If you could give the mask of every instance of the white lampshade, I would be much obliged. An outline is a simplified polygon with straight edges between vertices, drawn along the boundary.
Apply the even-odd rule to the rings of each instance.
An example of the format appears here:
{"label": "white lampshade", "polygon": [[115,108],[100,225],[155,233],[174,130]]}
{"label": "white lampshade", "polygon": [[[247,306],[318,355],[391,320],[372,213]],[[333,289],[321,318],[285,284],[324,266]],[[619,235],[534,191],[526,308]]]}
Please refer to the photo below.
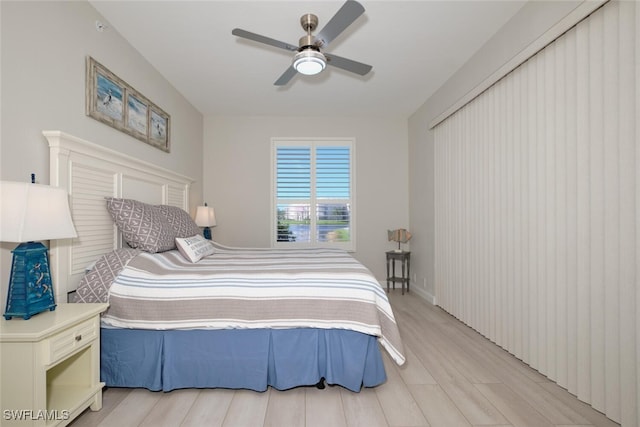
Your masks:
{"label": "white lampshade", "polygon": [[213,207],[205,206],[198,206],[197,208],[195,220],[196,224],[201,227],[211,227],[216,226],[216,221],[215,212]]}
{"label": "white lampshade", "polygon": [[326,65],[326,60],[323,54],[315,50],[307,49],[296,54],[293,63],[293,67],[299,72],[306,75],[314,75],[323,71]]}
{"label": "white lampshade", "polygon": [[23,182],[0,181],[0,241],[9,242],[24,242],[71,238],[77,236],[71,217],[68,200],[67,192],[61,188]]}

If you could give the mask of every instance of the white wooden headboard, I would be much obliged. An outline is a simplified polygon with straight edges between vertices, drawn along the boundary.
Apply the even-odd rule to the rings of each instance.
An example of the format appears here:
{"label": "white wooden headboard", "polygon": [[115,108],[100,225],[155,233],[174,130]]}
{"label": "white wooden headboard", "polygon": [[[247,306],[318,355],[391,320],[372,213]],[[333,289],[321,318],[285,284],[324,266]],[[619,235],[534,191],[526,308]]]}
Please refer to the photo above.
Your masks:
{"label": "white wooden headboard", "polygon": [[71,212],[78,238],[51,241],[50,258],[56,301],[60,303],[67,302],[68,293],[75,290],[87,266],[103,254],[122,246],[121,236],[106,209],[105,197],[120,197],[134,199],[153,204],[167,204],[189,210],[189,190],[193,179],[93,143],[59,131],[44,131],[43,135],[48,139],[50,154],[50,185],[64,188],[69,192]]}

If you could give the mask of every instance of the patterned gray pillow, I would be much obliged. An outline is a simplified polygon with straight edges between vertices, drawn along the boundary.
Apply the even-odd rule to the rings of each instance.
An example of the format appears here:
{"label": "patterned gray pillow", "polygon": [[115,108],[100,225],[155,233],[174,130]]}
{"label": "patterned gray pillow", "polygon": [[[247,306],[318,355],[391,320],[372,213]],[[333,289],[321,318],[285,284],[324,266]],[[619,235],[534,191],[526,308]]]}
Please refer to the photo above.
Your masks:
{"label": "patterned gray pillow", "polygon": [[152,253],[161,252],[175,249],[175,231],[171,225],[155,206],[130,199],[112,198],[107,198],[107,209],[127,243],[131,248],[135,248]]}
{"label": "patterned gray pillow", "polygon": [[82,278],[74,295],[73,302],[80,303],[104,303],[108,302],[109,288],[116,277],[131,259],[138,255],[142,251],[131,249],[117,249],[102,256],[98,259],[92,269]]}
{"label": "patterned gray pillow", "polygon": [[178,207],[166,205],[158,205],[156,206],[162,215],[166,218],[168,222],[173,228],[176,234],[175,238],[182,238],[193,237],[191,236],[202,234],[202,230],[194,221],[186,211]]}

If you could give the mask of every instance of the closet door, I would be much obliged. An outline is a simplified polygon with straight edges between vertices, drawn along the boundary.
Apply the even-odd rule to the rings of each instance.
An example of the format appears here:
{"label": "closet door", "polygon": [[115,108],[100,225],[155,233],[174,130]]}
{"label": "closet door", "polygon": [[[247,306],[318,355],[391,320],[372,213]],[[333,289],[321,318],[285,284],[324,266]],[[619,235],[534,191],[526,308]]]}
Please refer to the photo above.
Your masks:
{"label": "closet door", "polygon": [[435,127],[436,300],[441,307],[614,420],[630,426],[638,425],[640,353],[640,270],[640,146],[639,117],[640,5],[631,1],[610,1]]}

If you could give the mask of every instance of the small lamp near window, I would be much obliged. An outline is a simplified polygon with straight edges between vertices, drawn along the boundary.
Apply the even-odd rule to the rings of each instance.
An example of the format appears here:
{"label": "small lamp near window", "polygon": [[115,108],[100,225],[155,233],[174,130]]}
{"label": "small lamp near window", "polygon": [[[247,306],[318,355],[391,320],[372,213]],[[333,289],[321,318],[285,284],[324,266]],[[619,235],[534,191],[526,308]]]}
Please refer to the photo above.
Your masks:
{"label": "small lamp near window", "polygon": [[67,191],[61,188],[22,182],[0,181],[0,241],[21,243],[12,251],[13,256],[8,293],[4,317],[8,320],[14,317],[22,317],[26,320],[33,315],[46,310],[54,311],[56,306],[49,267],[48,249],[39,241],[78,237],[70,215]]}
{"label": "small lamp near window", "polygon": [[210,227],[216,226],[216,221],[215,212],[213,207],[208,207],[206,202],[203,206],[198,206],[197,208],[195,220],[196,224],[200,227],[204,227],[203,234],[206,239],[211,240],[212,236]]}
{"label": "small lamp near window", "polygon": [[401,243],[406,243],[410,240],[412,236],[410,232],[405,229],[401,228],[402,229],[388,230],[388,241],[394,241],[398,243],[398,249],[395,250],[395,252],[402,252]]}

